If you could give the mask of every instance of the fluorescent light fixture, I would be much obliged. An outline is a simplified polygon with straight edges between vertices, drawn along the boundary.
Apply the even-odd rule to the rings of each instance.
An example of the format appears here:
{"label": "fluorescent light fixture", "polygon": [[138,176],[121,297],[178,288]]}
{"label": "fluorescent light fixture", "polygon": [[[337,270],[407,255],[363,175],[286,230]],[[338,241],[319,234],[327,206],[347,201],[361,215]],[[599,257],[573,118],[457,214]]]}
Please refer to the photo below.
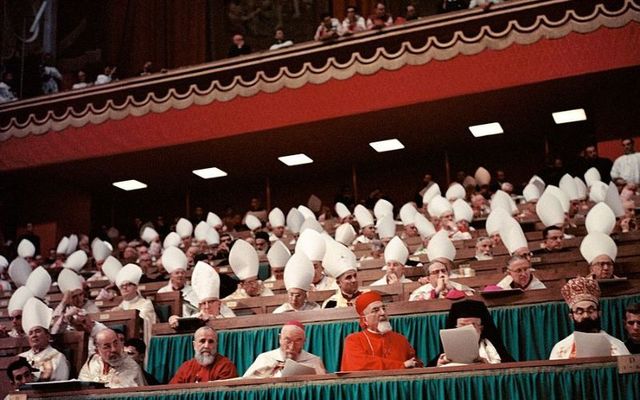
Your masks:
{"label": "fluorescent light fixture", "polygon": [[397,139],[391,139],[387,140],[372,142],[368,144],[377,152],[384,152],[397,150],[404,149],[404,145]]}
{"label": "fluorescent light fixture", "polygon": [[505,133],[504,132],[501,126],[498,122],[493,122],[493,123],[471,126],[469,128],[474,137],[480,137],[499,134]]}
{"label": "fluorescent light fixture", "polygon": [[279,160],[288,166],[293,166],[311,163],[314,161],[311,158],[306,155],[302,153],[297,154],[278,157]]}
{"label": "fluorescent light fixture", "polygon": [[135,190],[147,188],[147,185],[139,181],[135,180],[128,180],[124,181],[114,182],[113,185],[114,186],[126,191],[130,191]]}
{"label": "fluorescent light fixture", "polygon": [[552,116],[556,124],[561,124],[580,121],[583,121],[587,119],[584,109],[580,108],[579,109],[575,109],[552,113]]}
{"label": "fluorescent light fixture", "polygon": [[209,179],[223,177],[228,175],[226,172],[216,167],[209,167],[211,168],[207,168],[195,170],[191,171],[196,175],[204,179]]}

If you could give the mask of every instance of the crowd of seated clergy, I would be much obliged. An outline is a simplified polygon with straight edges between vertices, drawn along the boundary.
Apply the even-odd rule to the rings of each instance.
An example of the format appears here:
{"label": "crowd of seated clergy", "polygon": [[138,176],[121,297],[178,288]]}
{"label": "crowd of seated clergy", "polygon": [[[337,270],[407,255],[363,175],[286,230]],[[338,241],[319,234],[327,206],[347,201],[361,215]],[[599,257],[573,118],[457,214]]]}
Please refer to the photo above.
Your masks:
{"label": "crowd of seated clergy", "polygon": [[[409,201],[395,213],[393,204],[381,198],[369,209],[360,204],[351,209],[342,203],[335,204],[335,219],[314,195],[306,206],[293,207],[286,214],[278,208],[249,211],[244,218],[245,231],[230,230],[213,211],[195,222],[182,217],[163,237],[152,223],[142,224],[138,236],[128,241],[97,238],[90,242],[85,235],[70,235],[61,240],[50,263],[36,257],[36,246],[27,238],[20,239],[12,262],[0,256],[0,270],[11,326],[1,325],[0,336],[28,339],[29,347],[7,371],[14,386],[30,381],[54,381],[74,378],[65,355],[51,345],[51,336],[70,331],[83,331],[88,337],[87,359],[78,373],[78,379],[105,383],[108,387],[129,387],[154,383],[151,375],[144,370],[144,349],[149,343],[152,325],[159,320],[152,301],[139,289],[142,282],[159,282],[158,293],[179,292],[183,307],[167,319],[173,329],[193,323],[201,327],[193,335],[194,358],[181,366],[171,383],[201,382],[238,377],[233,362],[218,352],[216,331],[205,324],[212,319],[235,318],[232,302],[275,296],[271,285],[283,284],[287,299],[273,313],[322,312],[327,308],[355,307],[362,330],[345,338],[341,371],[392,369],[513,361],[483,302],[465,299],[478,291],[457,281],[465,276],[457,264],[457,244],[468,242],[469,257],[479,263],[494,259],[497,246],[505,247],[504,276],[482,291],[545,289],[545,283],[538,278],[532,264],[533,257],[578,252],[590,269],[586,277],[570,277],[560,291],[567,304],[575,332],[552,347],[550,359],[576,358],[584,354],[584,333],[598,334],[612,356],[637,352],[640,344],[640,315],[638,305],[630,306],[623,317],[628,335],[625,343],[601,330],[600,285],[621,278],[615,271],[618,246],[611,235],[621,233],[620,220],[630,217],[624,206],[625,199],[614,183],[604,184],[594,168],[587,171],[584,182],[580,177],[563,176],[558,186],[545,184],[539,176],[533,176],[520,199],[498,189],[487,202],[486,234],[468,229],[474,213],[470,202],[474,188],[489,186],[492,177],[481,167],[466,188],[457,182],[442,191],[436,182],[422,190],[422,206]],[[419,267],[425,272],[408,301],[453,300],[442,338],[442,350],[435,360],[418,360],[413,344],[391,327],[379,288],[410,283],[405,271]],[[304,352],[305,327],[293,317],[280,330],[280,348],[261,354],[244,374],[244,378],[276,377],[299,373],[326,373],[321,356]],[[112,302],[113,310],[137,310],[142,327],[141,342],[126,342],[114,330],[91,318],[99,310],[97,301]],[[379,279],[367,288],[358,279],[360,261],[382,256]],[[535,245],[528,241],[522,226],[523,218],[542,224],[542,241]],[[571,227],[583,224],[586,231],[577,248],[566,245]],[[310,300],[309,293],[321,290],[334,291],[320,304]],[[62,296],[55,307],[48,306],[47,295],[53,290]],[[96,299],[88,286],[100,283]],[[428,261],[414,267],[420,257]]]}

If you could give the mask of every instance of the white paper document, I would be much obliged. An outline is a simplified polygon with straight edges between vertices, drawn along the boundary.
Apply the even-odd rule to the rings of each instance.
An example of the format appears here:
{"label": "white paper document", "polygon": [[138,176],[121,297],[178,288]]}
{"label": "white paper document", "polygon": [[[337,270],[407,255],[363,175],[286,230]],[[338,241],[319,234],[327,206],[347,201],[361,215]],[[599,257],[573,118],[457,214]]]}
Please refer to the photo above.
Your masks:
{"label": "white paper document", "polygon": [[611,345],[608,339],[602,332],[596,333],[586,333],[574,331],[574,337],[576,349],[576,358],[591,357],[596,357],[611,356]]}
{"label": "white paper document", "polygon": [[317,374],[314,368],[306,366],[295,361],[290,359],[286,359],[284,368],[281,372],[282,377],[302,375],[308,375]]}
{"label": "white paper document", "polygon": [[440,336],[447,359],[454,363],[470,364],[479,357],[479,336],[473,325],[468,325],[460,328],[446,329],[440,330]]}

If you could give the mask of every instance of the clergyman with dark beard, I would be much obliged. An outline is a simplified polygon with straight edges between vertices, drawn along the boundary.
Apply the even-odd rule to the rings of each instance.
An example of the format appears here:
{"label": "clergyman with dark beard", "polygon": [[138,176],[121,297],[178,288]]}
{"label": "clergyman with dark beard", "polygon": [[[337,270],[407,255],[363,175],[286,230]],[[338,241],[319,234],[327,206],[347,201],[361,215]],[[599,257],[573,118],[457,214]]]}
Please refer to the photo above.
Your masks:
{"label": "clergyman with dark beard", "polygon": [[217,353],[218,341],[217,333],[212,327],[204,326],[195,331],[193,344],[194,348],[194,358],[182,364],[169,384],[208,382],[223,379],[228,379],[237,377],[237,370],[234,364],[227,358]]}
{"label": "clergyman with dark beard", "polygon": [[[561,292],[570,309],[569,314],[574,326],[574,332],[595,333],[599,333],[605,337],[610,344],[611,356],[628,355],[629,353],[623,342],[609,335],[601,329],[601,312],[599,304],[600,296],[600,289],[597,280],[581,277],[570,280],[562,287]],[[576,358],[576,344],[573,333],[556,344],[551,351],[550,359],[565,359]]]}
{"label": "clergyman with dark beard", "polygon": [[79,375],[79,380],[84,381],[104,382],[108,388],[121,388],[141,386],[145,386],[146,382],[142,370],[134,360],[126,355],[123,350],[123,344],[118,338],[117,334],[111,329],[103,329],[97,333],[95,339],[96,353],[92,354],[82,368]]}

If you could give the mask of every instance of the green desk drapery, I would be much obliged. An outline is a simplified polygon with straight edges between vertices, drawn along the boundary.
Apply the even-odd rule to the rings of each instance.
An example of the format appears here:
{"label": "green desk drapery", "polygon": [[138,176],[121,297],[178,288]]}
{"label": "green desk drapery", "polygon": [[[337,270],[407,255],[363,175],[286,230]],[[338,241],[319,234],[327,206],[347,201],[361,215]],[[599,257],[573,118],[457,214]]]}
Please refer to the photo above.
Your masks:
{"label": "green desk drapery", "polygon": [[[525,361],[543,359],[547,359],[554,344],[566,336],[572,331],[566,304],[559,302],[551,302],[531,305],[498,307],[490,310],[496,324],[501,332],[506,346],[516,360]],[[279,327],[260,328],[224,331],[219,332],[219,352],[232,360],[237,367],[240,375],[244,373],[259,354],[277,348]],[[437,356],[440,350],[439,330],[445,326],[446,313],[427,313],[393,317],[392,322],[395,330],[405,335],[416,350],[418,356],[425,362]],[[338,371],[344,338],[349,334],[359,329],[356,321],[339,321],[306,325],[307,338],[305,348],[310,352],[322,357],[328,372]],[[150,345],[148,359],[148,370],[161,382],[168,382],[183,362],[193,357],[192,334],[182,335],[152,337]],[[605,298],[601,301],[603,329],[615,337],[624,338],[623,322],[624,308],[632,302],[640,302],[640,295]]]}
{"label": "green desk drapery", "polygon": [[94,399],[102,398],[136,400],[167,400],[177,398],[195,400],[249,400],[298,399],[401,400],[419,398],[444,399],[453,398],[488,400],[528,400],[535,399],[556,400],[579,399],[620,400],[637,399],[640,392],[640,373],[619,375],[615,363],[595,364],[578,364],[562,366],[545,366],[495,370],[428,374],[350,378],[346,377],[328,380],[240,386],[221,386],[198,388],[190,388],[187,384],[183,389],[159,390],[146,392],[108,393],[90,396]]}

